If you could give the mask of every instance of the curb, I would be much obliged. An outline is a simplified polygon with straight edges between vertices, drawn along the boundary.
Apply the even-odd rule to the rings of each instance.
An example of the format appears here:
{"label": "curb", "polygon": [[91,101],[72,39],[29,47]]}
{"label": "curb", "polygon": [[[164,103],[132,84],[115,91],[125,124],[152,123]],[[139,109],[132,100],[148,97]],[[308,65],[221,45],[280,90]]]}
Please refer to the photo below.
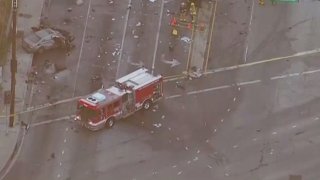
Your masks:
{"label": "curb", "polygon": [[0,180],[2,180],[7,174],[15,162],[20,151],[23,143],[26,132],[22,125],[20,125],[20,128],[18,136],[17,141],[13,150],[9,158],[2,169],[0,171]]}

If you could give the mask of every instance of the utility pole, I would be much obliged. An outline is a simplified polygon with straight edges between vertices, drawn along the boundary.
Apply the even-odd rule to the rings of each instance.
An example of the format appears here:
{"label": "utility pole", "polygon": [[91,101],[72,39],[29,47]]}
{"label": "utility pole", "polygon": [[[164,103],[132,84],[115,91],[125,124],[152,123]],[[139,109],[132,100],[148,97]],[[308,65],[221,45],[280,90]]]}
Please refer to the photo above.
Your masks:
{"label": "utility pole", "polygon": [[12,50],[11,69],[11,91],[10,110],[9,123],[9,127],[13,127],[14,126],[15,110],[15,94],[16,76],[17,68],[16,49],[16,43],[17,25],[17,9],[18,7],[17,0],[12,0],[12,42]]}

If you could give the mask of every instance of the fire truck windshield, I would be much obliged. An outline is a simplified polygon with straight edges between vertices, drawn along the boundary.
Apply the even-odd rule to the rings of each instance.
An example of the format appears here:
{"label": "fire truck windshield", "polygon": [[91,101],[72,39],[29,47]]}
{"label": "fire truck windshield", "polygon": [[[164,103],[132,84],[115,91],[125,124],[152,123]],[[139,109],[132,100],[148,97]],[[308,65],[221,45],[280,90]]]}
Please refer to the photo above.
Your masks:
{"label": "fire truck windshield", "polygon": [[80,106],[79,110],[79,114],[82,120],[88,120],[94,117],[98,117],[100,113],[98,113],[100,112],[89,108],[83,107],[85,106]]}

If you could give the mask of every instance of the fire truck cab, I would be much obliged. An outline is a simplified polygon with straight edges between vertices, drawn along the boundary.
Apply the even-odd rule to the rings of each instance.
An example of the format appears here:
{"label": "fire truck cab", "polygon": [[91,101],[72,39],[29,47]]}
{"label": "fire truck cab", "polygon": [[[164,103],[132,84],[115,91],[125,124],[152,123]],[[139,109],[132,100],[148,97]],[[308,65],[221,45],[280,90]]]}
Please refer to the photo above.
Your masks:
{"label": "fire truck cab", "polygon": [[163,97],[163,79],[161,75],[155,76],[149,73],[146,68],[141,68],[117,80],[114,85],[106,89],[101,89],[78,100],[77,111],[75,120],[90,130],[98,130],[104,127],[112,127],[117,119],[118,120],[127,117],[132,114],[141,109],[149,110],[151,104],[159,100]]}

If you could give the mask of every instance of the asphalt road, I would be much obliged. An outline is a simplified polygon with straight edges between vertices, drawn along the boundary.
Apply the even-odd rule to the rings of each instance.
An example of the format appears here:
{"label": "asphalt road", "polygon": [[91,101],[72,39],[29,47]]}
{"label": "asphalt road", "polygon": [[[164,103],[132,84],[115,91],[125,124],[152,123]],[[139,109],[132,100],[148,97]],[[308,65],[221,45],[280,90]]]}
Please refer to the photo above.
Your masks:
{"label": "asphalt road", "polygon": [[[113,129],[91,132],[76,125],[70,116],[74,113],[75,103],[72,101],[34,112],[26,117],[32,125],[27,134],[21,151],[16,162],[5,179],[9,180],[28,179],[32,180],[53,179],[78,180],[101,179],[194,179],[245,180],[249,179],[270,180],[288,180],[291,175],[301,175],[303,180],[317,180],[320,175],[319,170],[320,138],[318,130],[320,124],[319,103],[319,80],[320,66],[318,53],[306,55],[302,52],[318,48],[315,39],[308,36],[316,37],[317,21],[316,3],[310,3],[260,7],[248,0],[243,2],[218,1],[216,23],[212,44],[211,58],[207,65],[210,70],[247,63],[247,66],[236,66],[230,70],[226,68],[206,75],[199,79],[181,80],[184,88],[177,88],[174,81],[165,82],[165,98],[149,112],[139,112],[131,117],[117,123]],[[41,91],[33,95],[32,105],[42,104],[88,93],[100,85],[91,85],[91,75],[95,73],[101,74],[105,83],[114,78],[118,72],[120,75],[132,70],[140,61],[149,68],[155,63],[155,72],[163,72],[167,75],[181,74],[184,69],[182,64],[172,69],[161,62],[162,53],[169,57],[167,46],[170,28],[166,24],[167,14],[160,18],[159,7],[173,8],[180,4],[174,1],[157,1],[153,3],[148,1],[134,1],[126,22],[127,3],[111,5],[104,1],[92,1],[89,19],[85,37],[83,35],[89,1],[81,7],[61,1],[52,1],[52,10],[73,8],[71,17],[84,17],[73,21],[68,25],[63,25],[75,34],[77,48],[68,57],[56,50],[36,57],[37,66],[41,67],[41,59],[49,57],[64,57],[71,75],[58,74],[58,79],[52,79],[52,75],[42,72],[41,76],[46,84],[34,85],[31,92]],[[294,41],[283,38],[283,31],[296,23],[301,23],[301,19],[312,19],[313,23],[307,25],[302,23],[297,30],[292,28],[291,36],[299,36]],[[69,13],[49,15],[50,21],[57,25]],[[186,55],[181,50],[184,45],[180,44],[177,51],[170,55],[183,59]],[[125,46],[118,55],[112,56],[115,46],[124,42]],[[103,42],[99,39],[114,31],[111,41]],[[134,38],[131,31],[137,28],[138,38]],[[278,24],[277,28],[266,28],[267,24]],[[238,30],[248,33],[248,38],[242,37]],[[103,57],[98,47],[102,47],[107,52]],[[106,64],[108,71],[97,71]],[[270,59],[300,53],[287,58]],[[158,37],[159,23],[161,18],[162,21]],[[126,29],[124,37],[120,31]],[[248,6],[254,5],[253,12]],[[244,16],[239,16],[236,9]],[[133,61],[126,61],[131,56]],[[96,62],[98,67],[91,66]],[[279,12],[287,12],[283,16]],[[141,21],[141,26],[135,25]],[[139,44],[144,47],[135,47]],[[308,9],[307,13],[301,12]],[[252,62],[262,62],[258,64]]]}

